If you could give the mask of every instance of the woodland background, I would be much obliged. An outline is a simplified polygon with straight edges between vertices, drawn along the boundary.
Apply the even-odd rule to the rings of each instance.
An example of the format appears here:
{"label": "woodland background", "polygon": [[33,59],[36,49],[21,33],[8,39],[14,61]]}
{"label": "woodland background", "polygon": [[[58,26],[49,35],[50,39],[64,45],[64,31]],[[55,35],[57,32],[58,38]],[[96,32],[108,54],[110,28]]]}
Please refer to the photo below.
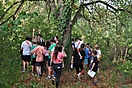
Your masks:
{"label": "woodland background", "polygon": [[[60,39],[64,44],[66,52],[68,57],[65,61],[65,69],[63,72],[64,77],[62,77],[61,86],[67,88],[93,88],[90,82],[92,82],[86,73],[82,76],[85,78],[82,83],[76,82],[73,77],[73,75],[67,75],[70,74],[74,74],[74,71],[69,71],[69,67],[72,53],[71,46],[71,38],[76,38],[74,37],[79,36],[85,43],[89,43],[93,46],[98,43],[102,52],[102,57],[100,62],[101,64],[100,69],[101,67],[101,74],[98,87],[101,88],[131,88],[132,86],[132,56],[132,1],[130,0],[0,0],[0,53],[1,51],[0,58],[0,87],[3,88],[53,88],[54,86],[50,84],[50,82],[45,80],[46,74],[41,78],[32,77],[29,73],[25,74],[21,74],[21,64],[20,47],[21,43],[25,40],[25,36],[28,35],[32,36],[33,28],[35,29],[35,36],[40,31],[45,41],[49,40],[52,36],[59,35]],[[67,79],[64,78],[67,77]]]}

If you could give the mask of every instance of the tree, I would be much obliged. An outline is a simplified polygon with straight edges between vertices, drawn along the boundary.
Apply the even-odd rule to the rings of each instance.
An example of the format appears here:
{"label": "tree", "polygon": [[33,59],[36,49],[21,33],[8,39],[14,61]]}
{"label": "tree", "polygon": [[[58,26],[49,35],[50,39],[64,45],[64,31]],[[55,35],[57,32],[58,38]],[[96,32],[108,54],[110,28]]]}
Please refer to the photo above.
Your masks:
{"label": "tree", "polygon": [[[119,20],[120,24],[122,24],[122,22],[120,16],[125,13],[126,15],[131,14],[131,5],[130,0],[124,1],[115,1],[117,0],[104,1],[96,0],[98,1],[92,0],[81,0],[83,1],[79,3],[77,0],[45,0],[46,4],[46,8],[45,8],[48,13],[47,12],[48,23],[52,23],[52,21],[55,20],[53,23],[58,26],[55,28],[58,32],[59,37],[60,35],[60,39],[64,44],[65,48],[68,55],[68,59],[66,59],[65,64],[66,62],[66,67],[68,70],[69,66],[71,57],[72,53],[71,54],[72,49],[70,45],[71,45],[71,36],[72,30],[74,25],[76,25],[77,20],[81,18],[85,19],[85,21],[89,22],[89,27],[92,31],[93,30],[97,29],[102,30],[102,28],[97,28],[99,27],[103,27],[99,25],[104,25],[106,21],[107,22],[108,22],[107,19],[109,19],[109,14],[113,14],[114,18],[114,19]],[[25,9],[25,11],[23,15],[25,14],[25,16],[29,17],[29,15],[31,16],[31,23],[40,25],[39,24],[43,25],[38,20],[36,24],[36,20],[39,18],[33,19],[36,17],[32,18],[33,14],[32,15],[30,14],[25,13],[27,9],[29,10],[32,5],[34,5],[33,6],[42,4],[45,5],[44,3],[41,4],[42,1],[26,1],[23,0],[19,1],[15,1],[4,11],[2,8],[2,16],[0,17],[1,23],[0,21],[0,25],[2,25],[7,22],[12,18],[15,20],[18,16],[19,18],[18,10],[21,14]],[[29,3],[27,8],[21,8],[25,3]],[[11,9],[15,9],[16,10],[12,13]],[[18,4],[20,4],[16,7],[14,6]],[[45,26],[41,26],[42,29]],[[109,40],[107,40],[107,43],[109,43]],[[9,14],[6,12],[10,12],[10,14]],[[30,26],[27,26],[27,30],[28,28]],[[99,41],[97,40],[95,43],[96,43]],[[27,25],[31,25],[30,23]],[[34,25],[33,25],[31,26],[36,26]],[[40,17],[43,15],[39,16]],[[98,37],[97,35],[96,38]],[[35,12],[34,14],[36,14]],[[104,18],[105,16],[105,20]],[[106,39],[108,39],[107,37]],[[33,12],[33,9],[32,10]],[[54,16],[54,19],[53,18]],[[10,27],[10,24],[9,25]]]}
{"label": "tree", "polygon": [[[127,13],[131,14],[131,13],[130,9],[122,8],[122,4],[120,3],[124,3],[129,8],[131,8],[129,4],[128,4],[126,0],[126,2],[120,1],[122,2],[116,1],[99,1],[101,0],[94,1],[84,2],[84,1],[80,3],[75,3],[78,1],[74,0],[56,0],[59,2],[57,2],[54,0],[52,2],[49,0],[46,1],[46,2],[50,9],[53,10],[57,9],[57,12],[58,13],[54,12],[55,16],[55,17],[59,19],[58,21],[57,19],[58,23],[59,27],[58,27],[60,31],[61,32],[62,32],[64,41],[62,42],[67,46],[68,50],[68,51],[67,53],[70,58],[71,57],[71,52],[69,52],[69,51],[73,51],[71,50],[71,46],[69,46],[71,43],[71,34],[73,25],[76,23],[79,18],[83,18],[86,19],[86,20],[91,22],[91,25],[95,24],[93,23],[95,22],[99,23],[103,18],[104,16],[108,16],[107,15],[108,10],[110,12],[115,14],[113,15],[119,16],[120,14],[119,15],[116,13],[120,13],[120,11],[123,11]],[[90,16],[91,14],[92,20],[87,19],[90,18],[85,16],[86,12],[85,14],[86,8],[89,13],[88,15]],[[66,68],[68,68],[69,64],[67,63],[70,63],[70,59],[69,57],[68,59],[66,62]],[[103,8],[104,8],[104,12],[99,11]],[[95,17],[95,15],[97,15],[100,17]],[[78,4],[80,5],[75,5]],[[57,14],[58,14],[59,15],[55,15]]]}

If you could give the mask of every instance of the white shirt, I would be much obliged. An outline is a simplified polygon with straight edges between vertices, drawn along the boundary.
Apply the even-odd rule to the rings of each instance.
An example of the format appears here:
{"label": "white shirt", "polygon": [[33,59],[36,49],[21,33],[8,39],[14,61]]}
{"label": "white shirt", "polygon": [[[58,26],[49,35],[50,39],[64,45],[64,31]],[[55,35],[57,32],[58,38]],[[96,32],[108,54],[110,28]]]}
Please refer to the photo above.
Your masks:
{"label": "white shirt", "polygon": [[75,48],[79,49],[81,45],[82,43],[83,45],[83,41],[77,40],[79,41],[75,42]]}
{"label": "white shirt", "polygon": [[23,50],[23,55],[30,55],[31,47],[32,47],[32,43],[30,41],[26,40],[27,41],[22,42],[21,47]]}
{"label": "white shirt", "polygon": [[97,58],[101,57],[101,50],[97,50]]}

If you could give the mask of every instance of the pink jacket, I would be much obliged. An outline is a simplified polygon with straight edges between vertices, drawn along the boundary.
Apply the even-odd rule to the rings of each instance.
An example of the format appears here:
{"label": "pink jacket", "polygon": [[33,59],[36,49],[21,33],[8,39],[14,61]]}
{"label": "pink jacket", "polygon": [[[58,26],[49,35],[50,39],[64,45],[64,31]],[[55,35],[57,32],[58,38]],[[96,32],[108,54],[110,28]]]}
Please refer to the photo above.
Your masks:
{"label": "pink jacket", "polygon": [[45,53],[45,50],[43,46],[38,46],[32,50],[31,53],[32,54],[36,53],[35,54],[36,56],[36,61],[38,62],[42,62],[44,57],[43,57]]}

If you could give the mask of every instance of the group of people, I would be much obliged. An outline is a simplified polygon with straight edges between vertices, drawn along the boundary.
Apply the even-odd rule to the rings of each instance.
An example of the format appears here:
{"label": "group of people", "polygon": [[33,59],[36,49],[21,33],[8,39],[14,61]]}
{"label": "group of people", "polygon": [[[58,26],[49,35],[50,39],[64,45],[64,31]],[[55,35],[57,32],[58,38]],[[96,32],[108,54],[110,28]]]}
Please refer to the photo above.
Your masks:
{"label": "group of people", "polygon": [[[33,75],[37,74],[40,78],[42,75],[43,71],[43,67],[47,67],[47,78],[45,79],[52,79],[52,83],[56,85],[56,88],[58,88],[60,80],[60,77],[62,72],[62,68],[64,68],[64,61],[63,59],[67,56],[64,50],[63,43],[59,42],[58,37],[59,36],[56,36],[50,39],[49,41],[45,42],[41,35],[42,34],[38,34],[37,36],[32,38],[28,36],[26,36],[26,40],[22,42],[21,46],[22,64],[22,73],[24,73],[30,69],[30,63],[31,61],[32,69],[32,75]],[[81,80],[80,76],[84,71],[84,67],[87,68],[88,68],[92,71],[97,72],[99,73],[99,69],[98,64],[99,61],[101,56],[101,52],[98,45],[95,45],[94,49],[92,49],[92,46],[87,43],[88,44],[84,44],[82,40],[81,39],[77,37],[75,42],[73,38],[71,44],[73,49],[71,52],[73,53],[71,61],[71,63],[73,66],[75,68],[78,79]],[[97,84],[97,79],[95,74],[94,79],[94,84]],[[44,62],[46,65],[44,66]]]}
{"label": "group of people", "polygon": [[[71,63],[72,66],[72,63],[74,67],[75,67],[78,79],[81,80],[80,77],[83,72],[84,72],[84,68],[86,68],[90,70],[91,71],[93,71],[97,73],[101,73],[100,72],[98,64],[100,60],[101,56],[101,51],[98,45],[95,45],[93,49],[92,48],[92,47],[89,43],[85,44],[83,42],[80,38],[77,37],[75,40],[75,43],[73,38],[72,40],[72,44],[73,52]],[[95,80],[93,80],[94,82],[92,83],[96,85],[97,83],[97,79],[96,74],[93,79]]]}
{"label": "group of people", "polygon": [[44,40],[41,35],[42,34],[38,34],[37,37],[31,38],[28,36],[26,36],[26,40],[22,42],[21,47],[22,63],[23,67],[22,69],[22,73],[25,73],[25,71],[29,71],[30,63],[31,61],[32,69],[32,75],[35,75],[36,72],[38,76],[41,77],[43,72],[44,63],[46,63],[46,65],[45,65],[47,69],[48,73],[48,77],[45,79],[51,79],[52,77],[52,81],[56,86],[56,88],[58,88],[59,82],[60,82],[60,78],[62,71],[62,69],[64,66],[63,58],[67,57],[66,52],[65,54],[64,48],[62,43],[58,42],[58,36],[53,37],[53,38],[46,42],[44,42]]}

